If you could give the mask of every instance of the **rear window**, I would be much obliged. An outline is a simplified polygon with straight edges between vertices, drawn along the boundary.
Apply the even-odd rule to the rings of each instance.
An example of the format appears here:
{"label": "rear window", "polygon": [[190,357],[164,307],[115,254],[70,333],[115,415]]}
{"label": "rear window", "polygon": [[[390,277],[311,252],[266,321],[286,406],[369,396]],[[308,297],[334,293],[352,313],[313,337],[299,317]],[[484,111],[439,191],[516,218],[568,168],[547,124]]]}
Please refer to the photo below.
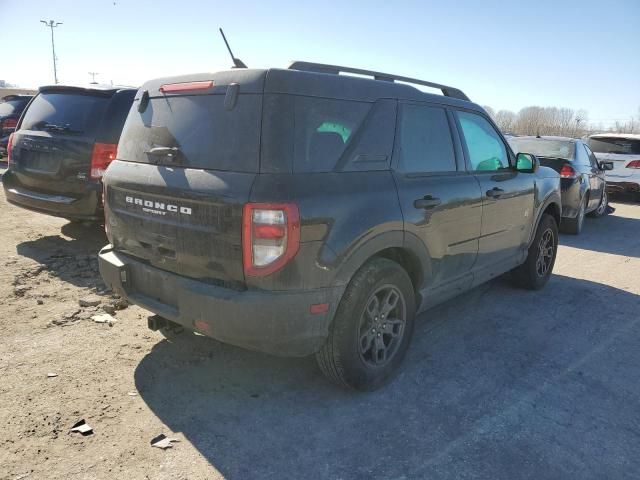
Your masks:
{"label": "rear window", "polygon": [[45,93],[38,94],[25,113],[20,128],[25,130],[46,131],[53,133],[95,135],[108,101],[108,97],[74,93]]}
{"label": "rear window", "polygon": [[179,161],[177,165],[196,168],[243,172],[257,172],[259,156],[261,112],[261,95],[240,94],[233,109],[224,109],[225,95],[209,95],[175,96],[152,98],[142,113],[138,111],[139,99],[134,102],[125,123],[118,148],[117,158],[126,161],[160,164],[173,164],[169,158],[148,153],[153,149],[165,147],[178,149]]}
{"label": "rear window", "polygon": [[28,99],[19,99],[21,100],[15,99],[17,100],[13,100],[5,101],[0,103],[0,116],[7,116],[16,113],[20,113],[20,112],[28,102]]}
{"label": "rear window", "polygon": [[570,141],[556,140],[519,138],[515,137],[510,140],[511,145],[517,153],[529,153],[541,157],[571,160],[575,158],[575,143]]}
{"label": "rear window", "polygon": [[620,154],[629,154],[640,155],[640,140],[632,139],[605,137],[599,138],[590,138],[588,141],[589,146],[593,152],[597,153]]}

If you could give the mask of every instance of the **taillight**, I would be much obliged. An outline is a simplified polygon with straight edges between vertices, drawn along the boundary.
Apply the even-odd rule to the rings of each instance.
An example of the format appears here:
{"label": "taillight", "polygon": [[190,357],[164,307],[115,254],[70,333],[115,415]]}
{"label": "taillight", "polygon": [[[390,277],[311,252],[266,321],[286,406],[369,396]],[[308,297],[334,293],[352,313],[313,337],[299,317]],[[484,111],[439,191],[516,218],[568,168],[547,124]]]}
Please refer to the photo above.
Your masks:
{"label": "taillight", "polygon": [[11,133],[8,139],[7,150],[7,158],[8,168],[10,167],[11,163],[11,151],[14,135],[14,133]]}
{"label": "taillight", "polygon": [[562,168],[560,172],[560,177],[563,178],[576,178],[577,176],[576,172],[574,168],[570,166],[565,164]]}
{"label": "taillight", "polygon": [[3,121],[1,126],[2,126],[3,129],[13,128],[15,129],[17,125],[17,119],[12,118],[8,118]]}
{"label": "taillight", "polygon": [[640,169],[640,160],[633,160],[627,164],[626,168]]}
{"label": "taillight", "polygon": [[113,243],[111,236],[108,213],[106,206],[107,192],[107,187],[103,182],[102,195],[102,203],[104,215],[104,223],[105,233],[109,243]]}
{"label": "taillight", "polygon": [[243,228],[242,233],[244,273],[248,276],[265,276],[277,271],[296,255],[300,242],[300,223],[298,207],[294,204],[271,204],[249,203],[244,205],[243,214]]}
{"label": "taillight", "polygon": [[116,157],[117,145],[115,144],[95,143],[93,148],[90,171],[90,178],[94,180],[99,180],[104,174],[108,166]]}

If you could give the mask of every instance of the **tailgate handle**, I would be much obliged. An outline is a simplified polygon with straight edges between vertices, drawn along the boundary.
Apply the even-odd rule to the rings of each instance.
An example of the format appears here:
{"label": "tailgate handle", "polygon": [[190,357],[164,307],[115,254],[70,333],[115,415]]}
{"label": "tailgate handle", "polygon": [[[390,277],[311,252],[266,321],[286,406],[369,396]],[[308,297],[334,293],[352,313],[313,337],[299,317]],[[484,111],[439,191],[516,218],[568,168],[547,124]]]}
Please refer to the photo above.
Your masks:
{"label": "tailgate handle", "polygon": [[161,156],[168,157],[172,161],[176,161],[180,153],[180,149],[176,147],[166,147],[163,146],[159,147],[154,147],[149,150],[144,152],[148,155],[153,156]]}

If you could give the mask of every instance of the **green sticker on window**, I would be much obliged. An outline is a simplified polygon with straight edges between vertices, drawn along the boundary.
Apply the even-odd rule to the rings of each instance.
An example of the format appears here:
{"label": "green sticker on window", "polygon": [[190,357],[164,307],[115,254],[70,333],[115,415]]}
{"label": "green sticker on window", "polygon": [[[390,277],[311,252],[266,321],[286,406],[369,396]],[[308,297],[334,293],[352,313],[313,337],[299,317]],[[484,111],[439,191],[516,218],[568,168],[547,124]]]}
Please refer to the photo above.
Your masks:
{"label": "green sticker on window", "polygon": [[336,133],[340,135],[343,141],[343,144],[347,142],[351,134],[351,130],[345,126],[337,123],[328,122],[324,122],[315,130],[319,133],[330,132]]}

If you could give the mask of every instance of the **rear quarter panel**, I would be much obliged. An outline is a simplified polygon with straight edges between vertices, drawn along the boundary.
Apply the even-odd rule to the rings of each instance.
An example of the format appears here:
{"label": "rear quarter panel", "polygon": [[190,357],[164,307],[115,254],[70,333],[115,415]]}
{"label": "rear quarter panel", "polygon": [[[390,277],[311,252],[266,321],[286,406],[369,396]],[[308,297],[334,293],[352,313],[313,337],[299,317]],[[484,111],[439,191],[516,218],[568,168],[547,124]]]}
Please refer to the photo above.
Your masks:
{"label": "rear quarter panel", "polygon": [[560,215],[562,208],[560,181],[559,174],[551,168],[542,166],[536,170],[534,181],[535,183],[534,188],[535,194],[534,198],[535,224],[531,230],[529,244],[533,241],[539,223],[543,213],[551,205],[557,209],[557,214]]}
{"label": "rear quarter panel", "polygon": [[294,259],[279,271],[266,277],[247,277],[246,284],[251,287],[278,290],[323,288],[346,284],[354,273],[368,257],[385,248],[403,245],[403,222],[394,181],[390,171],[373,171],[369,172],[341,172],[301,174],[262,174],[257,176],[251,194],[251,202],[292,202],[298,205],[301,221],[301,243],[299,252]]}

